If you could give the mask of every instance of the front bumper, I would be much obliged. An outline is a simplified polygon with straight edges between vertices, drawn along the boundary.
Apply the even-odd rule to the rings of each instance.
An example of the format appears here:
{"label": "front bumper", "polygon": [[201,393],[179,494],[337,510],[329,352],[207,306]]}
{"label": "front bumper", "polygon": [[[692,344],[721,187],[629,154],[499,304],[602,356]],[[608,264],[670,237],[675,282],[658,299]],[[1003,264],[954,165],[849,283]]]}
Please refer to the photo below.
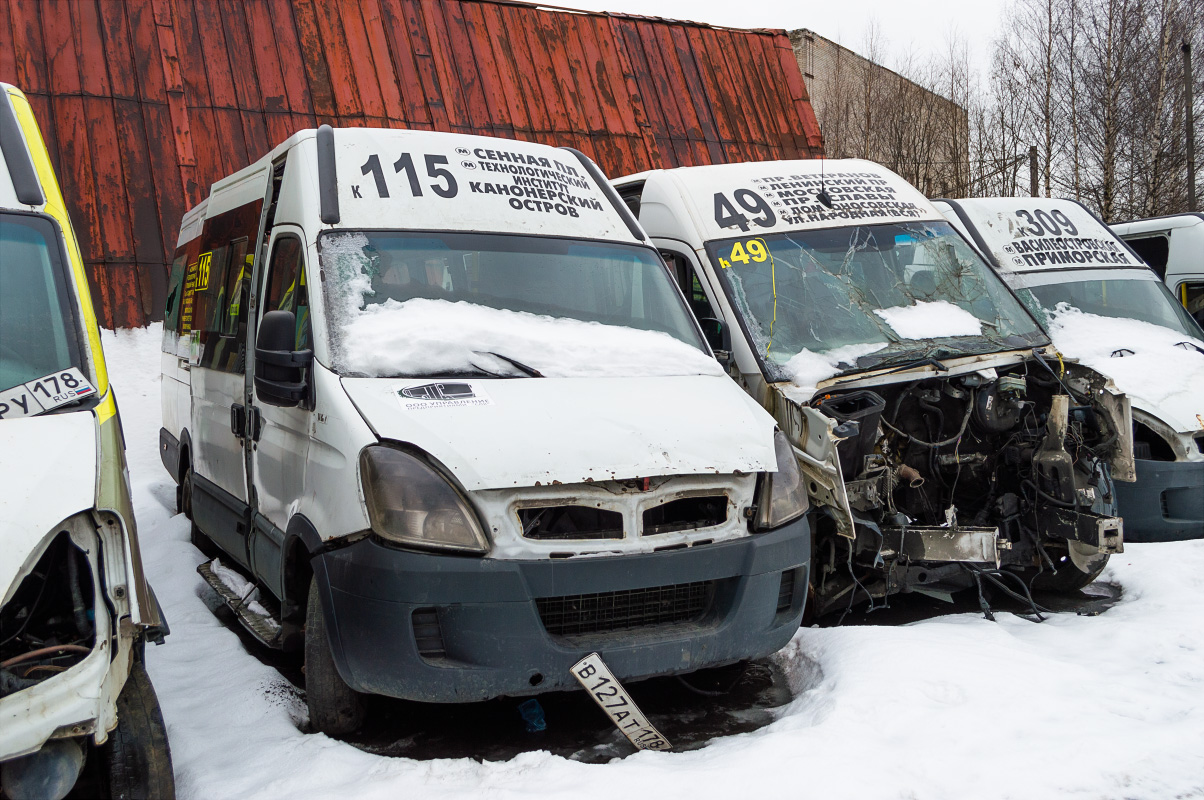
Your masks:
{"label": "front bumper", "polygon": [[[809,521],[804,517],[777,530],[732,541],[677,550],[617,556],[525,561],[440,555],[392,549],[370,538],[316,557],[313,563],[329,628],[334,660],[343,679],[357,691],[430,702],[468,702],[578,687],[568,669],[583,656],[597,650],[617,677],[626,680],[681,673],[768,655],[785,646],[799,626],[806,593],[811,544]],[[712,581],[710,606],[697,619],[658,626],[562,636],[549,634],[541,618],[536,599],[609,593]],[[435,618],[441,651],[419,650],[416,622],[428,646]],[[785,607],[779,610],[786,572],[794,588]]]}
{"label": "front bumper", "polygon": [[1116,483],[1117,508],[1124,520],[1124,539],[1129,542],[1162,542],[1204,538],[1204,461],[1166,461],[1136,460],[1137,479],[1135,483]]}

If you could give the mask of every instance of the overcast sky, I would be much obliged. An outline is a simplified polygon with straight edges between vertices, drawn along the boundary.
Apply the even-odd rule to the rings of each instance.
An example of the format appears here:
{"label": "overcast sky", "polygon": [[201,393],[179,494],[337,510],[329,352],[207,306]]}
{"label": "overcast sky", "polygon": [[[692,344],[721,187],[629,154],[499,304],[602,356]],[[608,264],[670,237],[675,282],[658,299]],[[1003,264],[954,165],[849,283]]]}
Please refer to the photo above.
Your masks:
{"label": "overcast sky", "polygon": [[[910,50],[921,56],[933,55],[943,50],[950,31],[955,31],[968,42],[975,65],[984,74],[989,64],[990,46],[1007,0],[828,0],[824,2],[801,2],[797,0],[598,0],[559,0],[552,5],[600,11],[608,11],[691,20],[723,26],[749,28],[808,28],[857,52],[863,52],[866,26],[870,19],[876,19],[894,57]],[[888,58],[885,66],[891,67],[895,64]]]}

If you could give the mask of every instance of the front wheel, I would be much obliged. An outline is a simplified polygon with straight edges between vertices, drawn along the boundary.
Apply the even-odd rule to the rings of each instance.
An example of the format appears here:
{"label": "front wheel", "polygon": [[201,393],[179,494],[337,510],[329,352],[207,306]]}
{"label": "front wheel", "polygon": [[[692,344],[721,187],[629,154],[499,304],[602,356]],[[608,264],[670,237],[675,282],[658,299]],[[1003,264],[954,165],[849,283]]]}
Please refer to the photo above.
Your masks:
{"label": "front wheel", "polygon": [[1079,590],[1093,582],[1103,571],[1109,559],[1108,555],[1099,556],[1085,563],[1085,569],[1079,566],[1067,551],[1054,559],[1055,571],[1051,571],[1047,568],[1034,576],[1032,570],[1027,570],[1022,575],[1033,590],[1061,594],[1070,594]]}
{"label": "front wheel", "polygon": [[306,696],[312,729],[334,736],[346,735],[358,729],[364,721],[365,712],[361,696],[346,684],[338,672],[331,653],[328,633],[316,578],[311,576],[307,605],[306,624],[304,634],[304,665]]}
{"label": "front wheel", "polygon": [[170,750],[164,722],[158,700],[142,660],[136,660],[117,701],[118,724],[103,747],[104,778],[112,800],[175,800],[175,787]]}

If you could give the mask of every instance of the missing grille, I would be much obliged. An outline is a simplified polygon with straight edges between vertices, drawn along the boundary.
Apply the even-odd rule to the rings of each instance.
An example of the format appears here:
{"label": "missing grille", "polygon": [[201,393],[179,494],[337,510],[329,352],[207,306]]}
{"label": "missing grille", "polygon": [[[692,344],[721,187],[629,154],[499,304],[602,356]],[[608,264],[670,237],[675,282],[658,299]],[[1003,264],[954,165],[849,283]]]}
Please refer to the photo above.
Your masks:
{"label": "missing grille", "polygon": [[583,506],[556,506],[550,507],[519,509],[518,514],[524,537],[539,540],[580,540],[623,539],[623,515],[619,512]]}
{"label": "missing grille", "polygon": [[643,516],[643,535],[655,535],[704,528],[722,524],[727,520],[728,501],[725,495],[690,497],[676,500],[645,510]]}

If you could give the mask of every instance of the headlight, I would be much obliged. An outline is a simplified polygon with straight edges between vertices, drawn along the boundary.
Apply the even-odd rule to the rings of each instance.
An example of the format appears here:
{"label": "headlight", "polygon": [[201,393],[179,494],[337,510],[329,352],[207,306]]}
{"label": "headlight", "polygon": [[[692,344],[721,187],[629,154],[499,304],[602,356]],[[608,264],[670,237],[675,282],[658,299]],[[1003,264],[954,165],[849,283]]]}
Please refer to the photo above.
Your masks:
{"label": "headlight", "polygon": [[765,530],[776,528],[799,517],[809,509],[809,502],[799,467],[792,448],[783,433],[779,429],[774,436],[777,472],[763,474],[757,504],[756,529]]}
{"label": "headlight", "polygon": [[388,540],[408,545],[437,549],[449,549],[478,553],[487,552],[488,544],[472,509],[458,491],[441,475],[420,459],[396,448],[385,446],[369,446],[362,451],[360,460],[361,478],[371,525],[374,532]]}

